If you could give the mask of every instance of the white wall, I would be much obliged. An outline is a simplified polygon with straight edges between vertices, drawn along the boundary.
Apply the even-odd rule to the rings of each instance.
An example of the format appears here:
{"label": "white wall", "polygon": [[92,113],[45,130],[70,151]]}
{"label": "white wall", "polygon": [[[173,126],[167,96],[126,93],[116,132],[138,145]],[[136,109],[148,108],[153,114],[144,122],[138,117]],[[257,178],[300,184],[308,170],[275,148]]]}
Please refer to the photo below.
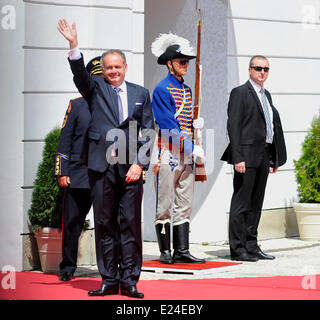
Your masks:
{"label": "white wall", "polygon": [[0,219],[0,270],[6,265],[12,265],[16,270],[20,270],[22,266],[22,240],[20,234],[22,232],[23,214],[23,192],[21,188],[23,184],[23,104],[24,54],[22,46],[24,41],[24,6],[22,1],[6,0],[0,0],[0,36],[1,42],[0,59],[1,63],[0,82],[1,101],[0,114],[0,169],[0,202],[1,206]]}

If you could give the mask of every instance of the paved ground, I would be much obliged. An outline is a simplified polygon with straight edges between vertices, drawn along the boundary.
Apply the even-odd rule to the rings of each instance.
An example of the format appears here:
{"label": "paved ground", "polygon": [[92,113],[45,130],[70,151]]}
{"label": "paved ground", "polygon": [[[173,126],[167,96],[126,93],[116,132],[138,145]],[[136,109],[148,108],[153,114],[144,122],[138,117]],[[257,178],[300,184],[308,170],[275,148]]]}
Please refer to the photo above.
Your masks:
{"label": "paved ground", "polygon": [[[259,242],[262,250],[275,256],[276,260],[260,260],[257,262],[244,262],[239,266],[220,269],[212,269],[211,273],[183,274],[161,273],[142,271],[140,280],[172,279],[219,278],[250,277],[289,276],[297,276],[313,274],[320,274],[320,241],[304,241],[294,238],[283,238],[285,239],[265,240]],[[205,245],[191,244],[190,249],[191,253],[200,258],[204,258],[211,261],[230,261],[229,248],[227,244],[223,245]],[[143,252],[144,260],[150,260],[159,258],[158,246],[156,242],[144,242],[143,247]],[[75,276],[99,276],[96,266],[83,266],[78,268]]]}

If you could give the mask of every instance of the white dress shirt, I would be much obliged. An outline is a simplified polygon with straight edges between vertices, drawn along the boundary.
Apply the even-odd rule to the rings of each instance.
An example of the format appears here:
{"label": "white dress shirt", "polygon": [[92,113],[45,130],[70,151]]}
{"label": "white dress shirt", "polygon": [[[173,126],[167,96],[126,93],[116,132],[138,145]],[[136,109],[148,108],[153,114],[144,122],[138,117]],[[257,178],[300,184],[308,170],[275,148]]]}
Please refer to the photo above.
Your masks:
{"label": "white dress shirt", "polygon": [[77,60],[81,58],[81,53],[78,46],[74,48],[70,50],[69,49],[68,56],[71,61],[72,60]]}

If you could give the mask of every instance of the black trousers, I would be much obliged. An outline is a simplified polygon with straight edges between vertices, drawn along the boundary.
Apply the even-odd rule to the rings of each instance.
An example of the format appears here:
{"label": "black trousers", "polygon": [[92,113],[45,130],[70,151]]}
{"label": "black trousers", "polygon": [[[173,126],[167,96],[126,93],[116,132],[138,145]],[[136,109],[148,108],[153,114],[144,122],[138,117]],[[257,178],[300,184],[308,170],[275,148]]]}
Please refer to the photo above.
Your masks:
{"label": "black trousers", "polygon": [[233,184],[234,190],[231,202],[229,221],[229,241],[231,257],[237,256],[246,251],[253,253],[257,251],[258,247],[257,245],[258,227],[261,215],[266,186],[269,173],[269,161],[270,153],[269,146],[267,145],[264,152],[264,156],[259,166],[255,168],[247,167],[245,174],[234,171],[234,177]]}
{"label": "black trousers", "polygon": [[64,272],[68,272],[73,273],[76,269],[77,265],[78,247],[78,243],[79,237],[83,229],[86,217],[91,207],[92,202],[91,201],[90,190],[88,189],[67,188],[64,190],[63,211],[63,225],[62,234],[63,238],[62,245],[62,260],[59,267],[60,273]]}
{"label": "black trousers", "polygon": [[142,257],[141,213],[141,206],[143,190],[143,186],[142,177],[137,181],[130,183],[126,183],[124,178],[120,176],[118,164],[114,165],[110,165],[104,173],[101,173],[89,170],[89,179],[92,195],[94,215],[96,247],[97,263],[99,272],[102,278],[102,282],[106,284],[115,284],[119,282],[124,286],[135,285],[138,281],[141,273]]}

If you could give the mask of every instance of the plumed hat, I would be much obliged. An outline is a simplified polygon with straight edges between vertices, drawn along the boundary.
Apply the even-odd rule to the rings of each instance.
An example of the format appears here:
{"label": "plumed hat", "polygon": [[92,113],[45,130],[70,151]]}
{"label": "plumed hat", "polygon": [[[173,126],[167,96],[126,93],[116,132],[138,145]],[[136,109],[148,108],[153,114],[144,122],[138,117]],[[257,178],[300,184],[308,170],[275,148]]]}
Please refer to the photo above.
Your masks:
{"label": "plumed hat", "polygon": [[101,75],[102,73],[101,56],[97,56],[89,61],[86,66],[86,70],[87,70],[90,76],[95,75]]}
{"label": "plumed hat", "polygon": [[195,51],[194,53],[194,48],[190,46],[190,42],[186,39],[171,33],[167,34],[160,34],[151,45],[151,50],[154,55],[158,58],[157,62],[161,65],[166,65],[167,61],[178,58],[183,58],[192,59],[196,58]]}

